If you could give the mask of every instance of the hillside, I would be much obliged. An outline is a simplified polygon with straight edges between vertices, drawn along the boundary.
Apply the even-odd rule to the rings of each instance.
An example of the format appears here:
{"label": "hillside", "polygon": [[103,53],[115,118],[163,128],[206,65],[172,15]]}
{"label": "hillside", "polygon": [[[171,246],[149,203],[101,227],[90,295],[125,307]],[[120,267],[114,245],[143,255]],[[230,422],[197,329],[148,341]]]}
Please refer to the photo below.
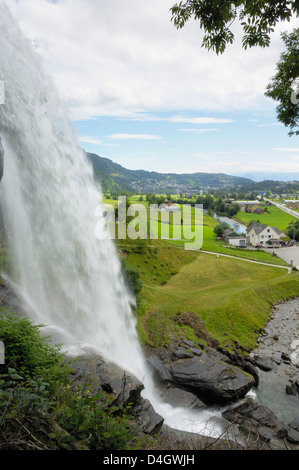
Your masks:
{"label": "hillside", "polygon": [[94,172],[95,179],[101,183],[103,192],[109,192],[130,191],[142,193],[153,192],[158,194],[165,193],[179,194],[183,192],[197,191],[209,189],[217,189],[254,183],[250,179],[228,175],[220,173],[197,173],[189,174],[161,173],[142,170],[130,170],[108,159],[92,153],[86,153],[92,164]]}

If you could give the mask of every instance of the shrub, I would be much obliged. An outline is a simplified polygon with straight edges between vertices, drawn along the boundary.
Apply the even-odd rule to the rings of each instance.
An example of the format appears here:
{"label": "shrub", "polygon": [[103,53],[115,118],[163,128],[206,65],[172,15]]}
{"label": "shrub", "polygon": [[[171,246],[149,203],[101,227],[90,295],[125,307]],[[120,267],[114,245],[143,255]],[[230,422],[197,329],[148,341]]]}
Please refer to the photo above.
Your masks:
{"label": "shrub", "polygon": [[47,339],[40,336],[39,326],[35,325],[27,318],[20,318],[1,309],[0,316],[0,340],[5,344],[5,364],[0,365],[0,450],[24,450],[65,449],[69,450],[81,448],[88,449],[127,449],[136,445],[135,432],[127,409],[110,406],[109,396],[103,392],[94,393],[92,383],[83,385],[72,391],[70,376],[71,368],[58,348],[48,343]]}

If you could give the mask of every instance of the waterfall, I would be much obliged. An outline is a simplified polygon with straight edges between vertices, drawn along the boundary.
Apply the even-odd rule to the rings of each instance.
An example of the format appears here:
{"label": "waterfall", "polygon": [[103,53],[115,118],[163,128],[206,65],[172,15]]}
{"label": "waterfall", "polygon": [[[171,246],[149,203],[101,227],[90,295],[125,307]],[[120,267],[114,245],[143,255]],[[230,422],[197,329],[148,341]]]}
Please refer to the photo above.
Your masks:
{"label": "waterfall", "polygon": [[67,114],[49,77],[45,75],[38,57],[4,3],[0,3],[0,80],[4,83],[5,95],[4,104],[0,104],[0,133],[4,150],[4,175],[0,185],[1,207],[12,255],[12,269],[8,276],[28,305],[31,318],[37,323],[46,325],[46,332],[69,351],[79,354],[83,351],[96,350],[109,360],[129,371],[146,384],[146,393],[159,414],[169,413],[172,425],[178,422],[183,429],[199,431],[205,422],[206,414],[190,415],[191,422],[183,425],[183,420],[187,415],[185,410],[161,404],[155,394],[138,339],[135,316],[133,310],[135,300],[128,291],[122,276],[121,265],[115,246],[109,238],[100,241],[95,234],[101,203],[101,195],[93,180],[93,172],[84,152],[78,147],[76,137],[69,123]]}
{"label": "waterfall", "polygon": [[[0,78],[4,82],[5,96],[4,104],[0,105],[0,131],[5,154],[5,171],[1,186],[1,202],[13,258],[13,268],[12,279],[28,302],[36,321],[45,325],[71,346],[92,345],[99,349],[103,355],[124,366],[135,369],[137,360],[141,355],[136,330],[136,323],[132,310],[133,299],[125,288],[119,259],[111,240],[98,240],[94,234],[101,204],[101,196],[93,181],[93,173],[84,153],[77,145],[75,136],[68,122],[67,114],[57,95],[55,88],[43,71],[36,54],[15,23],[6,6],[1,3],[0,8]],[[142,367],[141,361],[137,368]]]}

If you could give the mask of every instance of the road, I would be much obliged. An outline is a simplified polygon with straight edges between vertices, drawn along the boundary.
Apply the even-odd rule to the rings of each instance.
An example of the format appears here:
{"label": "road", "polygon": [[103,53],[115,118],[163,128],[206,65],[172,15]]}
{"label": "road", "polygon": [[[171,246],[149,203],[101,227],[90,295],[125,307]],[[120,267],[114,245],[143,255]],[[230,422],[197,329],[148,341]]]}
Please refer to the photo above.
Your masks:
{"label": "road", "polygon": [[297,218],[299,218],[299,213],[290,209],[283,205],[275,202],[271,200],[267,199],[265,199],[266,201],[271,203],[272,204],[276,206],[282,210]]}
{"label": "road", "polygon": [[288,263],[291,264],[299,269],[299,246],[292,246],[294,247],[289,247],[281,248],[273,250],[277,255],[279,257]]}

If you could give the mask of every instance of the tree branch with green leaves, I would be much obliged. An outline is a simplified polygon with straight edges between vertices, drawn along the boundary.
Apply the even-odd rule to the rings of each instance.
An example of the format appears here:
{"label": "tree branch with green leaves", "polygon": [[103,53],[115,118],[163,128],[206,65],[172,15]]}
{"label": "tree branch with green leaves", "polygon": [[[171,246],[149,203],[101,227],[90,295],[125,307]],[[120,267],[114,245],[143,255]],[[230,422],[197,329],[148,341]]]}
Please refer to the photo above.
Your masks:
{"label": "tree branch with green leaves", "polygon": [[280,59],[276,67],[276,73],[267,87],[265,95],[271,98],[278,103],[276,110],[278,120],[283,123],[286,127],[289,127],[289,135],[299,135],[299,27],[290,33],[282,33],[282,38],[285,44],[285,51],[280,55]]}
{"label": "tree branch with green leaves", "polygon": [[[231,27],[234,22],[238,20],[243,30],[242,45],[244,49],[259,46],[264,48],[269,46],[271,41],[270,36],[277,24],[299,16],[299,0],[281,0],[277,1],[269,0],[238,0],[234,1],[228,0],[221,1],[209,0],[186,0],[175,4],[170,10],[172,14],[172,20],[177,29],[183,28],[190,19],[197,20],[204,33],[201,46],[220,54],[224,53],[228,44],[232,44],[236,40]],[[281,56],[277,66],[277,72],[267,87],[265,95],[278,102],[276,110],[278,120],[288,127],[290,136],[299,134],[298,124],[299,120],[299,27],[291,33],[283,33],[282,38],[285,44],[286,50]]]}
{"label": "tree branch with green leaves", "polygon": [[186,0],[175,4],[170,10],[172,15],[171,20],[178,29],[183,28],[187,22],[192,18],[199,22],[200,26],[204,31],[202,46],[213,50],[218,54],[225,52],[227,44],[233,44],[235,37],[231,29],[231,25],[238,19],[244,31],[242,40],[242,44],[245,49],[255,46],[266,47],[270,45],[270,36],[278,22],[285,21],[290,21],[291,17],[299,15],[299,0],[293,0],[269,1],[255,0],[218,1],[212,0]]}

